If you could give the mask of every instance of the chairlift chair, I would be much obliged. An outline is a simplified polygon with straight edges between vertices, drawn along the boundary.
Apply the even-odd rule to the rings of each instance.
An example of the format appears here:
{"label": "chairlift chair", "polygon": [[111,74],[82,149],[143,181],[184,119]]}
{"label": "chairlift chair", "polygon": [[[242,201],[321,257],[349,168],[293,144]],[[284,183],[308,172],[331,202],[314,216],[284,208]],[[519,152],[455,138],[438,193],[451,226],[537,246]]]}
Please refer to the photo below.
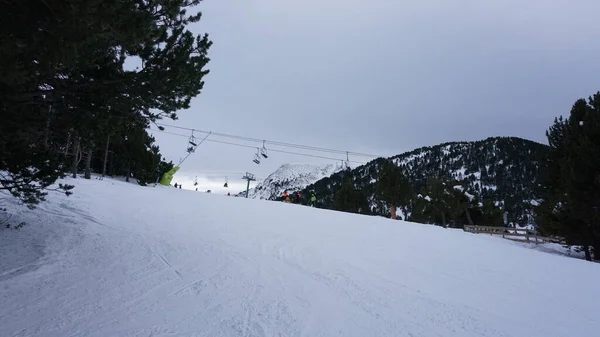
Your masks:
{"label": "chairlift chair", "polygon": [[267,150],[265,146],[265,142],[263,139],[263,146],[260,152],[261,152],[261,154],[265,159],[268,158]]}
{"label": "chairlift chair", "polygon": [[257,153],[256,153],[254,158],[253,161],[254,163],[259,164],[260,164],[260,158],[259,153],[260,149],[258,147],[257,149]]}
{"label": "chairlift chair", "polygon": [[189,144],[195,147],[196,145],[197,147],[196,138],[194,136],[193,131],[192,129],[192,133],[189,139]]}
{"label": "chairlift chair", "polygon": [[189,144],[188,149],[187,147],[187,152],[190,153],[194,152],[195,151],[195,147],[197,147],[196,139],[193,134],[193,130],[192,129],[192,133],[190,137],[188,142]]}

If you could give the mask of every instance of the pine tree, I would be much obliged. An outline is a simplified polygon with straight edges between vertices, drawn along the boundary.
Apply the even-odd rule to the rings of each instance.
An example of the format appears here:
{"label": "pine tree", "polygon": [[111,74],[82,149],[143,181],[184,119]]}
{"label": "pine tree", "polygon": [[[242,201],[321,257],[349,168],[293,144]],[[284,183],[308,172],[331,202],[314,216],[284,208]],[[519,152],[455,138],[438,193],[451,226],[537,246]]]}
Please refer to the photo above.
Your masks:
{"label": "pine tree", "polygon": [[333,206],[335,210],[353,213],[364,214],[369,214],[370,212],[368,201],[365,194],[360,190],[355,188],[348,178],[342,185],[339,191],[335,195],[333,203]]}
{"label": "pine tree", "polygon": [[537,221],[542,232],[551,234],[564,235],[568,244],[582,245],[586,254],[586,259],[591,260],[590,246],[594,249],[594,258],[600,259],[600,209],[600,91],[587,100],[581,98],[575,102],[568,118],[555,118],[554,123],[546,133],[551,148],[548,156],[543,162],[542,178],[539,188],[543,201],[536,209]]}
{"label": "pine tree", "polygon": [[463,220],[466,220],[466,224],[470,225],[474,225],[471,215],[471,209],[473,206],[469,197],[465,194],[466,187],[458,182],[454,182],[450,185],[453,185],[448,194],[448,198],[450,213],[450,215],[454,222],[461,227],[465,224]]}
{"label": "pine tree", "polygon": [[407,206],[409,198],[411,194],[409,182],[405,177],[401,169],[392,162],[387,160],[382,166],[379,174],[379,178],[376,184],[376,197],[381,200],[387,203],[390,209],[391,217],[392,219],[396,219],[396,206]]}
{"label": "pine tree", "polygon": [[452,209],[451,205],[452,203],[452,195],[448,189],[448,185],[443,179],[435,177],[430,177],[427,181],[427,196],[429,197],[432,208],[435,216],[439,216],[441,219],[441,223],[443,227],[447,227],[448,220],[448,216]]}
{"label": "pine tree", "polygon": [[410,216],[407,220],[414,222],[423,223],[429,224],[434,223],[434,219],[433,208],[430,202],[425,195],[418,194],[411,203],[412,211]]}
{"label": "pine tree", "polygon": [[504,224],[503,218],[503,214],[502,210],[494,205],[492,201],[486,199],[482,202],[481,213],[481,218],[482,225],[487,226],[503,226]]}
{"label": "pine tree", "polygon": [[[201,0],[176,0],[154,1],[125,0],[120,1],[86,0],[74,2],[47,0],[41,3],[8,0],[0,12],[0,27],[3,33],[0,39],[0,149],[0,171],[7,172],[0,177],[0,187],[32,206],[46,196],[45,190],[72,169],[77,173],[82,151],[92,156],[85,163],[91,166],[97,146],[106,142],[106,132],[121,123],[142,119],[147,123],[163,118],[177,119],[176,111],[189,108],[190,100],[199,94],[204,85],[203,78],[208,72],[205,67],[209,61],[206,53],[212,44],[207,35],[194,36],[186,27],[200,20],[200,13],[190,15],[186,12]],[[141,68],[126,71],[124,64],[130,58],[138,58]],[[59,185],[67,194],[73,186]]]}

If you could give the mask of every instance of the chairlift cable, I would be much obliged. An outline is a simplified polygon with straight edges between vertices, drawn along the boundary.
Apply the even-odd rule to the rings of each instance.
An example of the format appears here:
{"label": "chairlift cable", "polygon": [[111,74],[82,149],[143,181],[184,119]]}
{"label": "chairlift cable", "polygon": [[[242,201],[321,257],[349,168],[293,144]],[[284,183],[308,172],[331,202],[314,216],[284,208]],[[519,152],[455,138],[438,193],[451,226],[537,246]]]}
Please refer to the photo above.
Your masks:
{"label": "chairlift cable", "polygon": [[[296,152],[288,151],[273,149],[269,149],[270,152],[282,153],[287,154],[303,156],[321,159],[331,160],[338,161],[343,161],[343,159],[336,158],[309,154]],[[243,144],[229,142],[212,139],[206,139],[207,142],[210,142],[223,144],[241,147],[248,148],[256,149],[256,147],[254,146]],[[152,131],[156,131],[162,133],[178,136],[185,137],[189,137],[186,135],[165,131],[151,129]],[[356,161],[348,160],[349,163],[361,164],[365,164],[365,162]]]}
{"label": "chairlift cable", "polygon": [[[277,141],[272,141],[248,137],[229,134],[215,132],[211,132],[212,135],[217,136],[236,139],[240,140],[264,143],[262,144],[268,143],[272,145],[302,149],[316,151],[333,153],[344,154],[348,153],[354,156],[359,156],[377,158],[385,156],[383,156],[363,153],[339,150],[298,144],[281,142]],[[198,132],[203,133],[208,133],[211,131],[207,131],[184,127],[165,124],[163,123],[155,123],[158,125],[180,129],[185,130]]]}
{"label": "chairlift cable", "polygon": [[177,166],[181,166],[182,163],[194,152],[196,148],[200,145],[207,139],[210,134],[210,131],[195,147],[193,151],[188,152],[188,153],[177,165]]}

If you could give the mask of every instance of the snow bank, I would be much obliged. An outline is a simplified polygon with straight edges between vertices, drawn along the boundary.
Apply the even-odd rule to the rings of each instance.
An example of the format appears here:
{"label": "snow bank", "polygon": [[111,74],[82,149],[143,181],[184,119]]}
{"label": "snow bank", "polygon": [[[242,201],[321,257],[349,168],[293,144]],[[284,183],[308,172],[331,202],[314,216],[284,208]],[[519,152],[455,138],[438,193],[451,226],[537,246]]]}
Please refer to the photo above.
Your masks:
{"label": "snow bank", "polygon": [[600,328],[600,291],[596,284],[600,276],[600,265],[522,247],[517,243],[494,237],[381,218],[355,215],[301,206],[158,187],[141,187],[106,179],[102,181],[77,180],[74,196],[55,196],[36,211],[21,210],[14,218],[29,222],[21,231],[0,230],[0,336],[391,336],[580,336],[596,336]]}

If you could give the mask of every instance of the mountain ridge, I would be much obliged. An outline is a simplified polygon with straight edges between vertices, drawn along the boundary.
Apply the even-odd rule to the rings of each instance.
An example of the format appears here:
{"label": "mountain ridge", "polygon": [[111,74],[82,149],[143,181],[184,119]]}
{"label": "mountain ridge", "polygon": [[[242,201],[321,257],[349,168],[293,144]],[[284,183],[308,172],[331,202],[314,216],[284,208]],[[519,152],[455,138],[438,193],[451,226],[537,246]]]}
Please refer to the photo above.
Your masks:
{"label": "mountain ridge", "polygon": [[[333,209],[333,199],[345,179],[349,179],[355,187],[363,192],[368,199],[373,214],[387,215],[387,206],[375,197],[375,182],[377,181],[379,169],[386,160],[390,160],[403,169],[412,187],[418,192],[424,188],[428,177],[437,177],[460,182],[466,185],[466,191],[474,195],[481,201],[485,200],[491,202],[498,208],[508,212],[509,222],[524,224],[530,223],[531,204],[537,197],[535,191],[540,159],[549,146],[534,141],[518,137],[489,137],[482,140],[468,141],[446,142],[438,145],[422,147],[386,158],[378,158],[346,172],[338,172],[307,186],[302,192],[307,193],[312,192],[316,193],[318,207]],[[402,205],[409,209],[411,205]]]}
{"label": "mountain ridge", "polygon": [[[313,183],[338,171],[339,169],[336,165],[332,164],[327,165],[295,164],[288,163],[282,165],[276,170],[248,191],[248,197],[253,199],[270,200],[275,200],[283,195],[283,191],[298,191]],[[245,196],[246,192],[242,191],[237,196]]]}

